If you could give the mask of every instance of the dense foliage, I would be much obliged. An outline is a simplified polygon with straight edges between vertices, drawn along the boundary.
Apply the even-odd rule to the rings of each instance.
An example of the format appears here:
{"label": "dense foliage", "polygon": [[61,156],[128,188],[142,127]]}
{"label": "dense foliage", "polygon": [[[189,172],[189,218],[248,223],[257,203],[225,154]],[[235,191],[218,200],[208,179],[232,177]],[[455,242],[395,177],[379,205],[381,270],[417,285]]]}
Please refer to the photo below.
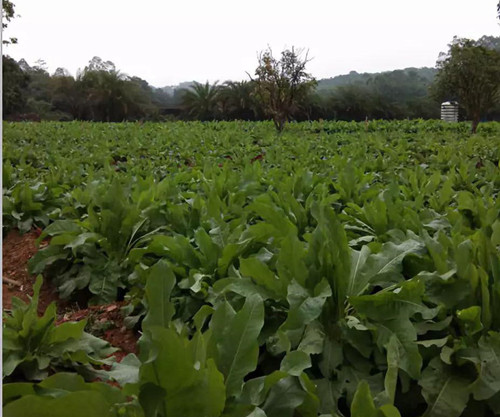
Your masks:
{"label": "dense foliage", "polygon": [[[3,31],[7,28],[9,23],[15,16],[15,5],[11,1],[7,0],[2,0],[2,29]],[[2,41],[2,45],[17,44],[17,38],[13,37],[6,39],[3,36]]]}
{"label": "dense foliage", "polygon": [[[185,83],[175,88],[155,88],[140,78],[119,73],[113,65],[93,65],[97,62],[104,63],[98,56],[92,59],[84,72],[73,77],[62,67],[50,75],[45,68],[43,62],[30,66],[23,60],[17,62],[7,56],[3,56],[4,91],[14,91],[16,96],[4,96],[4,116],[11,120],[93,120],[98,121],[149,120],[178,119],[211,120],[265,120],[268,116],[252,81],[228,81],[222,84],[196,83]],[[401,119],[408,118],[439,118],[439,103],[429,96],[428,89],[434,78],[435,70],[414,68],[377,74],[352,74],[319,81],[317,89],[309,94],[302,95],[290,113],[290,118],[294,120],[334,119],[360,121],[369,118]],[[112,94],[123,92],[123,97],[115,102],[103,100],[105,92]],[[120,84],[120,89],[112,89],[113,82]],[[130,106],[124,111],[124,103]],[[130,98],[135,99],[131,105]]]}
{"label": "dense foliage", "polygon": [[26,417],[36,404],[39,415],[64,416],[69,406],[84,415],[272,417],[295,416],[491,416],[500,412],[500,207],[500,124],[484,122],[472,138],[467,124],[415,121],[363,123],[332,122],[293,123],[278,137],[271,123],[234,122],[143,124],[40,123],[4,123],[4,227],[29,230],[34,224],[44,229],[40,238],[51,240],[31,261],[30,270],[52,280],[65,298],[86,296],[92,304],[125,298],[128,324],[142,330],[139,357],[131,356],[102,376],[119,381],[121,388],[86,382],[77,374],[59,372],[40,382],[9,383],[4,385],[4,415]]}
{"label": "dense foliage", "polygon": [[316,85],[316,81],[312,75],[306,72],[306,66],[309,60],[307,52],[303,58],[301,50],[297,51],[293,48],[282,51],[280,58],[274,56],[271,48],[269,48],[259,55],[258,63],[253,80],[255,87],[255,93],[264,110],[266,115],[271,118],[277,130],[281,132],[284,128],[285,124],[295,115],[299,113],[301,107],[313,89]]}
{"label": "dense foliage", "polygon": [[24,59],[18,62],[7,56],[3,56],[4,91],[10,92],[8,96],[4,96],[3,109],[5,118],[16,120],[38,120],[42,119],[68,121],[69,120],[117,121],[147,119],[157,119],[159,115],[159,107],[169,106],[169,96],[160,89],[153,88],[145,81],[137,77],[131,77],[119,72],[112,62],[104,61],[98,57],[94,57],[85,68],[77,73],[76,78],[69,74],[67,70],[59,68],[50,76],[43,61],[39,61],[31,67]]}
{"label": "dense foliage", "polygon": [[116,350],[110,347],[108,343],[85,332],[86,320],[75,323],[69,322],[55,326],[56,312],[56,306],[54,302],[47,308],[42,317],[38,317],[38,300],[42,280],[39,276],[34,286],[34,294],[29,303],[24,303],[21,299],[14,298],[11,314],[4,312],[2,342],[3,340],[3,374],[4,382],[21,378],[29,380],[43,380],[51,373],[86,365],[101,365],[110,363],[104,359]]}
{"label": "dense foliage", "polygon": [[[274,119],[278,128],[284,124],[278,120],[355,120],[376,119],[439,118],[440,102],[458,98],[462,103],[461,119],[477,119],[477,113],[469,103],[467,91],[477,92],[478,80],[489,66],[475,58],[478,63],[464,73],[466,80],[470,78],[476,86],[471,90],[468,86],[449,82],[449,77],[440,76],[434,84],[437,68],[410,68],[374,74],[359,74],[352,70],[349,74],[318,81],[316,88],[305,68],[307,57],[304,62],[294,51],[283,51],[281,59],[273,58],[270,51],[264,51],[261,57],[253,80],[208,83],[187,82],[175,87],[155,88],[139,77],[129,76],[117,70],[112,62],[95,57],[74,77],[62,67],[50,75],[43,60],[31,66],[24,60],[17,62],[7,56],[3,56],[4,95],[3,102],[4,116],[9,120],[59,120],[124,121],[147,120],[152,121],[178,119],[185,120],[259,120]],[[472,52],[491,57],[500,51],[500,37],[484,36],[473,43]],[[480,113],[481,120],[498,120],[500,116],[500,103],[489,88],[481,90],[480,97],[491,97]],[[445,60],[440,58],[437,67],[442,71]],[[488,71],[497,74],[498,70],[492,67]]]}
{"label": "dense foliage", "polygon": [[478,42],[468,39],[461,39],[455,38],[450,47],[448,53],[443,55],[437,64],[438,68],[435,89],[440,92],[441,96],[448,96],[448,98],[458,99],[462,106],[466,109],[467,113],[472,120],[472,133],[476,132],[477,126],[484,115],[493,108],[500,99],[500,51],[488,47]]}
{"label": "dense foliage", "polygon": [[[472,132],[476,131],[480,119],[497,120],[500,116],[500,102],[498,98],[498,58],[500,51],[500,37],[484,36],[476,41],[454,39],[447,58],[438,60],[439,75],[436,83],[432,84],[436,72],[434,68],[411,68],[376,74],[359,74],[352,70],[349,74],[319,81],[317,90],[311,91],[316,84],[314,78],[304,70],[309,58],[302,58],[294,49],[282,51],[280,60],[274,57],[270,48],[260,54],[254,80],[237,82],[227,81],[222,85],[193,82],[180,83],[188,88],[154,88],[141,78],[120,73],[112,62],[95,57],[74,78],[65,68],[59,68],[51,75],[47,72],[44,60],[39,60],[33,68],[23,59],[18,62],[6,55],[2,55],[3,88],[3,119],[16,121],[31,120],[79,120],[115,122],[145,120],[154,121],[175,119],[214,120],[265,120],[271,118],[280,132],[288,120],[353,120],[376,119],[435,118],[439,117],[439,101],[460,98],[463,116],[472,120]],[[2,0],[2,30],[15,16],[15,6],[10,0]],[[18,38],[3,39],[3,44],[16,44]],[[500,2],[496,8],[500,14]],[[429,95],[429,87],[435,90]]]}

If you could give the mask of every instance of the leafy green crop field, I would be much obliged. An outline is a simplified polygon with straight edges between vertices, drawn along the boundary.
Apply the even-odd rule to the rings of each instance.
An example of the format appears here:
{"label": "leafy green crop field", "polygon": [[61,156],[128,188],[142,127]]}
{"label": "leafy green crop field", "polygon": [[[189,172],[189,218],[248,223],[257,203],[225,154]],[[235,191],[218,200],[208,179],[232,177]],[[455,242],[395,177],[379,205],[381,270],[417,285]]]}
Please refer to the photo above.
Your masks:
{"label": "leafy green crop field", "polygon": [[[500,123],[483,123],[472,137],[468,125],[419,120],[369,123],[321,122],[290,124],[280,137],[269,123],[248,122],[137,124],[61,123],[3,124],[3,230],[43,228],[40,240],[51,240],[29,262],[30,273],[52,280],[63,299],[86,299],[90,305],[125,299],[126,324],[140,330],[139,356],[129,355],[119,363],[107,358],[112,347],[84,331],[85,322],[54,326],[55,308],[37,318],[36,291],[31,304],[15,302],[11,312],[4,312],[3,339],[4,381],[4,416],[46,416],[79,416],[246,417],[379,416],[430,417],[491,416],[500,414]],[[116,381],[120,387],[92,380]]]}

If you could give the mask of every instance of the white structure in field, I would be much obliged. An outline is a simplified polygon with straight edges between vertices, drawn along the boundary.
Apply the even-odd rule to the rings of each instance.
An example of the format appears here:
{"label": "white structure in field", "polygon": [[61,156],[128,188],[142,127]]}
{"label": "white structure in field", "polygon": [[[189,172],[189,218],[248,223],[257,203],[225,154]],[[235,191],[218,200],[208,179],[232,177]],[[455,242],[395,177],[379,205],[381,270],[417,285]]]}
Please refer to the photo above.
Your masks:
{"label": "white structure in field", "polygon": [[451,102],[443,102],[441,105],[441,120],[448,122],[458,122],[459,109],[459,105],[458,102],[453,101]]}

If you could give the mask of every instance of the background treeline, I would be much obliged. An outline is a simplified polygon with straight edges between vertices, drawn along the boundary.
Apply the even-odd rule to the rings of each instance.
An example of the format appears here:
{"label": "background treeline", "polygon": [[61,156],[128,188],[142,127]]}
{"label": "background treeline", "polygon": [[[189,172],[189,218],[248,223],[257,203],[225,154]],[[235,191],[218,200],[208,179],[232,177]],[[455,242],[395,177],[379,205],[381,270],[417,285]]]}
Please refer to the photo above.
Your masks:
{"label": "background treeline", "polygon": [[[95,57],[73,77],[66,69],[59,68],[51,75],[42,60],[31,66],[23,59],[18,62],[7,56],[3,56],[3,117],[8,120],[84,120],[117,122],[121,121],[146,120],[160,121],[173,119],[192,120],[262,120],[266,118],[261,104],[254,93],[253,81],[247,81],[206,84],[188,82],[176,87],[155,88],[141,78],[127,75],[119,71],[112,62]],[[404,69],[373,74],[352,72],[348,74],[318,81],[316,88],[300,101],[292,117],[298,121],[324,119],[335,120],[394,119],[417,118],[440,118],[440,102],[446,98],[433,93],[432,86],[438,69],[432,68],[408,68]],[[479,40],[484,45],[500,51],[500,37],[485,37]],[[486,118],[492,120],[500,120],[500,107],[498,106],[489,112]]]}

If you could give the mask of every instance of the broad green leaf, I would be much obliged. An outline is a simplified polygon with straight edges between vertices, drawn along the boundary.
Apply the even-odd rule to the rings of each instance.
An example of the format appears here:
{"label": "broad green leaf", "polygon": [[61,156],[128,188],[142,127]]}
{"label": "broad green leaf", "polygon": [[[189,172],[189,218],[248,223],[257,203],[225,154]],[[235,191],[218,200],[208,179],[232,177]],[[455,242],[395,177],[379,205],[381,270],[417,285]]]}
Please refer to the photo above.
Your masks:
{"label": "broad green leaf", "polygon": [[125,402],[125,397],[119,389],[100,382],[85,383],[82,377],[76,374],[66,373],[56,373],[38,384],[7,384],[4,389],[12,399],[15,394],[25,394],[20,399],[9,402],[3,409],[3,415],[20,416],[67,416],[71,408],[71,415],[82,416],[92,415],[115,416],[113,409],[116,405]]}
{"label": "broad green leaf", "polygon": [[207,305],[203,305],[193,317],[193,321],[197,330],[201,331],[205,323],[209,316],[213,314],[214,310],[213,308]]}
{"label": "broad green leaf", "polygon": [[291,375],[296,376],[301,375],[304,370],[311,367],[311,360],[308,354],[302,351],[298,350],[287,353],[283,359],[280,366],[280,370],[286,372]]}
{"label": "broad green leaf", "polygon": [[475,213],[477,209],[475,204],[474,197],[470,192],[466,191],[459,191],[457,194],[457,198],[458,206],[459,210],[469,210],[474,213]]}
{"label": "broad green leaf", "polygon": [[423,282],[417,279],[404,282],[400,287],[393,291],[381,292],[377,294],[350,298],[350,302],[362,317],[366,317],[377,329],[377,345],[381,348],[387,345],[393,337],[398,348],[399,366],[413,378],[418,378],[422,363],[422,359],[418,351],[416,330],[409,318],[418,313],[425,319],[432,319],[438,311],[426,307],[422,302],[424,287]]}
{"label": "broad green leaf", "polygon": [[313,295],[294,280],[288,287],[288,291],[287,300],[289,304],[289,310],[286,320],[280,328],[280,330],[285,332],[290,340],[293,349],[299,344],[303,334],[305,326],[317,319],[320,315],[326,301],[331,295],[331,290],[326,280],[323,280],[315,287]]}
{"label": "broad green leaf", "polygon": [[119,362],[115,362],[111,367],[111,371],[106,371],[101,374],[103,378],[108,378],[112,379],[116,381],[122,386],[126,384],[133,384],[139,382],[139,370],[141,363],[138,359],[135,354],[128,354]]}
{"label": "broad green leaf", "polygon": [[336,372],[336,368],[342,363],[344,358],[343,354],[342,345],[338,342],[327,336],[324,340],[324,344],[320,362],[319,363],[319,367],[322,373],[325,378],[330,378]]}
{"label": "broad green leaf", "polygon": [[67,417],[69,411],[73,417],[85,417],[92,416],[113,417],[114,413],[111,408],[112,404],[109,403],[104,395],[98,392],[86,391],[74,392],[58,398],[54,398],[31,395],[24,396],[20,399],[7,404],[3,409],[3,416],[8,417]]}
{"label": "broad green leaf", "polygon": [[321,279],[326,278],[330,286],[332,293],[332,300],[338,318],[343,317],[344,313],[344,305],[347,294],[351,264],[351,250],[349,247],[345,231],[336,214],[326,203],[314,203],[311,208],[311,212],[318,224],[312,234],[308,252],[308,261],[313,267],[315,274],[318,278],[313,284],[318,285]]}
{"label": "broad green leaf", "polygon": [[446,345],[449,339],[449,337],[448,336],[440,339],[433,339],[418,341],[417,344],[424,347],[428,348],[434,346],[441,348]]}
{"label": "broad green leaf", "polygon": [[164,403],[164,399],[166,395],[166,390],[152,382],[141,383],[140,391],[138,397],[141,407],[144,412],[145,417],[153,417],[164,416],[166,415],[166,411]]}
{"label": "broad green leaf", "polygon": [[57,236],[64,233],[78,233],[81,231],[81,227],[73,220],[57,220],[50,225],[45,228],[40,236],[38,240],[40,241],[44,239],[45,237],[50,236]]}
{"label": "broad green leaf", "polygon": [[257,294],[246,299],[243,309],[236,313],[228,302],[223,302],[216,306],[210,324],[212,332],[209,344],[209,355],[214,358],[218,368],[225,377],[225,384],[228,397],[239,395],[243,384],[243,378],[257,367],[259,345],[257,339],[264,323],[264,308],[262,300]]}
{"label": "broad green leaf", "polygon": [[368,384],[372,393],[385,394],[384,385],[384,376],[382,372],[371,375],[370,374],[369,370],[357,370],[354,365],[350,366],[344,366],[339,369],[336,374],[336,389],[341,392],[345,392],[345,396],[348,404],[352,403],[355,394],[361,382],[365,380]]}
{"label": "broad green leaf", "polygon": [[77,236],[77,237],[72,239],[69,243],[64,246],[64,249],[71,249],[74,255],[76,254],[76,250],[87,242],[89,241],[93,242],[97,242],[99,238],[99,235],[95,233],[89,233],[91,232],[87,233],[82,233],[78,235]]}
{"label": "broad green leaf", "polygon": [[478,352],[480,361],[479,368],[479,375],[473,386],[473,394],[475,399],[480,401],[488,399],[494,396],[500,392],[500,334],[496,332],[490,332],[487,334],[482,336],[478,343]]}
{"label": "broad green leaf", "polygon": [[90,292],[95,295],[92,302],[97,304],[110,303],[116,300],[117,294],[117,289],[123,285],[120,282],[120,273],[110,263],[102,270],[94,269],[90,275],[90,280],[88,288]]}
{"label": "broad green leaf", "polygon": [[206,263],[207,264],[203,265],[204,269],[211,271],[215,270],[217,266],[217,261],[220,255],[221,250],[212,240],[208,233],[202,228],[198,228],[195,233],[195,240],[203,255]]}
{"label": "broad green leaf", "polygon": [[370,283],[374,283],[381,284],[398,282],[402,280],[402,263],[405,257],[410,254],[420,253],[423,247],[422,243],[413,239],[409,239],[399,244],[395,244],[390,242],[384,244],[381,251],[375,254],[371,254],[367,246],[362,247],[361,251],[352,251],[351,260],[351,270],[347,294],[349,296],[358,295],[362,294]]}
{"label": "broad green leaf", "polygon": [[3,406],[14,400],[18,399],[23,396],[31,395],[35,395],[36,393],[34,388],[34,384],[22,382],[12,383],[3,384],[2,389],[2,398]]}
{"label": "broad green leaf", "polygon": [[28,261],[28,271],[32,274],[39,274],[43,272],[45,268],[51,265],[55,262],[59,260],[66,259],[68,255],[67,251],[62,251],[60,247],[54,246],[48,246],[41,250],[37,251],[35,255]]}
{"label": "broad green leaf", "polygon": [[369,256],[371,252],[368,246],[363,246],[360,251],[353,250],[351,253],[351,266],[350,273],[349,282],[347,290],[347,295],[360,295],[364,290],[368,284],[370,278],[367,274],[362,272]]}
{"label": "broad green leaf", "polygon": [[476,288],[478,281],[478,275],[477,268],[474,264],[474,246],[471,240],[466,240],[459,244],[456,249],[455,261],[456,263],[457,274],[460,278],[464,279],[468,279],[471,283],[473,290]]}
{"label": "broad green leaf", "polygon": [[428,407],[424,415],[426,417],[459,417],[467,405],[470,393],[470,382],[462,376],[458,370],[454,370],[450,367],[442,363],[439,358],[434,358],[423,372],[418,384],[422,387],[422,394],[428,405]]}
{"label": "broad green leaf", "polygon": [[146,297],[148,305],[148,312],[142,324],[144,330],[152,326],[158,326],[169,327],[172,318],[175,312],[174,306],[170,300],[171,293],[176,281],[173,273],[165,261],[160,261],[150,268],[146,283]]}
{"label": "broad green leaf", "polygon": [[86,320],[82,320],[78,322],[68,322],[60,324],[52,331],[48,340],[48,344],[55,344],[63,342],[70,338],[77,339],[81,338],[83,336],[85,325],[86,327],[87,322]]}
{"label": "broad green leaf", "polygon": [[378,410],[379,414],[379,417],[401,417],[401,415],[397,408],[390,404],[386,404],[381,406]]}
{"label": "broad green leaf", "polygon": [[222,252],[222,254],[218,261],[218,274],[223,277],[226,274],[229,267],[245,250],[252,242],[252,238],[248,238],[236,243],[230,243],[225,246]]}
{"label": "broad green leaf", "polygon": [[493,232],[491,237],[491,241],[493,245],[497,247],[500,246],[500,220],[497,220],[493,223],[492,228]]}
{"label": "broad green leaf", "polygon": [[479,266],[478,271],[480,280],[481,296],[481,307],[482,305],[481,314],[481,321],[483,325],[486,329],[490,328],[492,320],[492,308],[491,297],[489,287],[489,277],[487,273]]}
{"label": "broad green leaf", "polygon": [[[307,396],[307,392],[305,392],[296,377],[289,376],[281,379],[272,386],[264,403],[261,407],[266,414],[267,417],[293,417],[296,411],[304,402]],[[310,410],[314,412],[318,410]]]}
{"label": "broad green leaf", "polygon": [[250,413],[245,417],[267,417],[266,413],[261,408],[257,407]]}
{"label": "broad green leaf", "polygon": [[[143,363],[139,372],[140,394],[144,401],[148,401],[147,396],[152,384],[157,387],[154,392],[164,390],[160,403],[152,408],[159,410],[159,416],[168,417],[197,417],[201,415],[209,417],[216,417],[220,415],[224,407],[225,401],[225,388],[222,374],[218,371],[213,361],[209,358],[205,363],[201,363],[194,357],[191,342],[171,329],[151,325],[141,341],[141,355],[143,349],[152,350],[154,355],[150,352],[148,361]],[[159,396],[155,396],[151,401],[156,402]]]}
{"label": "broad green leaf", "polygon": [[304,334],[300,343],[299,344],[297,349],[304,352],[308,354],[318,354],[322,353],[325,336],[325,333],[323,327],[319,321],[314,321],[306,326]]}
{"label": "broad green leaf", "polygon": [[398,377],[398,372],[400,365],[399,351],[398,340],[396,336],[391,336],[389,342],[386,346],[387,352],[387,369],[384,382],[385,388],[385,392],[389,400],[390,404],[394,404],[395,397]]}
{"label": "broad green leaf", "polygon": [[378,413],[373,400],[368,383],[366,381],[362,381],[358,386],[351,405],[351,417],[377,417]]}
{"label": "broad green leaf", "polygon": [[271,271],[267,265],[256,257],[251,257],[246,259],[240,259],[240,272],[243,276],[250,277],[259,285],[272,292],[277,300],[282,299],[286,297],[286,288],[288,284],[282,277],[278,277]]}
{"label": "broad green leaf", "polygon": [[260,194],[248,207],[248,209],[256,213],[269,224],[273,226],[275,236],[280,237],[286,237],[289,233],[297,235],[296,228],[288,218],[280,207],[278,207],[273,203],[269,194]]}
{"label": "broad green leaf", "polygon": [[306,253],[304,243],[300,241],[296,235],[290,235],[283,240],[281,246],[276,266],[279,278],[289,283],[294,280],[304,287],[306,286],[306,280],[308,276],[308,271],[305,262]]}
{"label": "broad green leaf", "polygon": [[456,274],[454,270],[450,270],[447,274],[441,275],[434,273],[421,272],[418,276],[424,281],[426,289],[425,292],[425,299],[435,304],[443,306],[448,309],[452,309],[457,306],[473,292],[470,282],[466,279],[460,279]]}
{"label": "broad green leaf", "polygon": [[451,315],[441,321],[435,322],[431,320],[428,320],[416,323],[415,326],[419,335],[423,335],[430,331],[441,331],[448,328],[453,318]]}
{"label": "broad green leaf", "polygon": [[254,294],[259,294],[263,300],[271,299],[275,299],[276,295],[275,293],[260,285],[259,285],[250,278],[222,278],[215,282],[212,288],[217,295],[223,295],[229,292],[233,292],[247,298]]}
{"label": "broad green leaf", "polygon": [[392,404],[386,404],[377,409],[374,402],[368,383],[364,380],[359,383],[351,405],[351,417],[401,417],[399,412]]}
{"label": "broad green leaf", "polygon": [[265,400],[270,389],[279,381],[289,376],[286,372],[280,371],[275,371],[265,376],[251,379],[245,382],[243,388],[239,401],[257,406],[262,404]]}
{"label": "broad green leaf", "polygon": [[481,307],[477,306],[472,306],[465,309],[457,311],[457,317],[463,325],[467,335],[473,335],[477,333],[483,329],[483,326],[481,322]]}
{"label": "broad green leaf", "polygon": [[424,229],[423,234],[423,238],[427,249],[433,260],[438,274],[444,274],[450,269],[448,263],[448,248],[443,246],[439,241],[430,237],[428,233]]}

